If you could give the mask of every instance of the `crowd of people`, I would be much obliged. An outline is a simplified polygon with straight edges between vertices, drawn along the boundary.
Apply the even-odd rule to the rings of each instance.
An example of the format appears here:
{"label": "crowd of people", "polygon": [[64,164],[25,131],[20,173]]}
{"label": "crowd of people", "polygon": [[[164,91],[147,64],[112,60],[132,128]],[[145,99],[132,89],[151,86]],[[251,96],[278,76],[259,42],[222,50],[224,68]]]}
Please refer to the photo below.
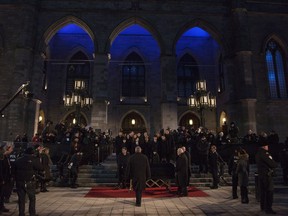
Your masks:
{"label": "crowd of people", "polygon": [[[229,127],[225,123],[218,134],[214,132],[202,127],[196,129],[190,128],[180,127],[174,130],[169,128],[163,129],[151,136],[146,132],[141,133],[130,131],[120,131],[116,137],[112,138],[110,131],[102,133],[95,130],[91,127],[66,127],[63,122],[57,123],[54,128],[52,122],[48,121],[41,134],[35,134],[30,141],[26,134],[22,136],[17,135],[14,141],[16,147],[18,143],[32,143],[33,149],[33,157],[38,158],[41,166],[37,168],[32,177],[36,188],[39,186],[41,192],[47,192],[46,184],[52,179],[50,168],[53,163],[58,165],[59,177],[61,181],[70,180],[69,185],[73,188],[77,187],[78,168],[82,164],[94,164],[98,162],[95,156],[98,147],[113,144],[114,152],[116,152],[117,160],[119,187],[125,188],[130,184],[126,181],[131,177],[131,158],[136,153],[140,153],[146,157],[149,165],[171,163],[175,165],[175,177],[178,188],[178,194],[181,196],[187,196],[190,179],[192,171],[191,166],[196,164],[200,168],[195,172],[207,174],[210,171],[213,181],[210,189],[217,189],[219,184],[220,176],[223,175],[223,164],[228,163],[229,173],[232,177],[232,195],[234,199],[238,198],[237,191],[237,187],[240,187],[241,203],[249,203],[248,195],[249,173],[249,163],[251,156],[245,149],[245,146],[254,145],[262,145],[263,141],[263,134],[258,135],[251,130],[242,138],[239,137],[239,130],[236,124],[232,122]],[[17,173],[16,168],[13,173],[13,164],[17,158],[12,155],[14,144],[5,144],[0,149],[4,153],[0,154],[2,181],[1,188],[0,211],[8,211],[4,206],[4,201],[9,201],[9,199]],[[287,166],[288,138],[285,147],[280,154],[277,151],[277,156],[283,169],[283,175],[284,183],[287,184],[288,164]],[[273,130],[270,133],[265,135],[265,142],[269,144],[273,157],[273,146],[279,145],[279,137]],[[228,159],[221,156],[223,149],[227,146],[233,146],[235,143],[234,153],[232,157]],[[23,207],[21,187],[27,187],[27,183],[16,180],[16,187],[18,187],[19,202],[21,203],[21,212]],[[50,157],[49,150],[53,146],[57,146],[57,153]],[[31,155],[31,152],[25,151],[31,148],[29,144],[23,154],[19,153],[17,157]],[[141,204],[141,197],[143,186],[137,196],[137,205]],[[266,212],[273,212],[272,208],[261,206]],[[257,153],[256,160],[257,164],[261,163],[261,157]],[[148,178],[152,176],[147,171],[146,176]],[[33,196],[31,196],[32,207],[34,205]],[[258,165],[258,170],[261,170],[262,165]],[[269,191],[265,196],[271,196]],[[264,187],[262,182],[262,186],[262,192]]]}

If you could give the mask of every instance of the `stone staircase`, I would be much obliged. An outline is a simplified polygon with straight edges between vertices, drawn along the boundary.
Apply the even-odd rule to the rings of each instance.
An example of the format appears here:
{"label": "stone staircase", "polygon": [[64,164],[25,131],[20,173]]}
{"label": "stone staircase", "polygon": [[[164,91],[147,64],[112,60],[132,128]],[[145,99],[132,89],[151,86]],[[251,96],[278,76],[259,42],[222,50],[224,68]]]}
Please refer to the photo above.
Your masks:
{"label": "stone staircase", "polygon": [[[79,170],[78,181],[79,186],[84,186],[88,187],[97,186],[116,186],[118,181],[117,176],[116,178],[117,170],[116,157],[115,153],[111,154],[104,162],[98,165],[82,165]],[[212,183],[212,178],[211,174],[198,174],[199,167],[196,165],[192,165],[192,175],[190,181],[190,185],[201,188],[209,187]],[[232,179],[228,173],[228,169],[225,165],[223,179],[220,179],[220,185],[231,185]],[[249,182],[251,186],[255,186],[255,177],[254,173],[255,173],[257,169],[255,164],[250,164],[250,171]],[[276,176],[274,177],[274,181],[275,185],[281,185],[283,181],[281,168],[276,168]],[[174,180],[172,180],[172,184],[176,184]]]}

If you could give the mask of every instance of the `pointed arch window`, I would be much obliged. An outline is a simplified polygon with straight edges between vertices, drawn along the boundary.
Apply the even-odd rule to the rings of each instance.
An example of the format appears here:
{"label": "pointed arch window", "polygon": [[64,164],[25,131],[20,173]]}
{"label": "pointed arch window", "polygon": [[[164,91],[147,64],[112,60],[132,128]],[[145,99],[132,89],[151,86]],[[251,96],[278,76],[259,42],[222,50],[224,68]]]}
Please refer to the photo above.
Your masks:
{"label": "pointed arch window", "polygon": [[287,98],[287,75],[285,71],[284,61],[283,57],[283,53],[279,46],[275,40],[271,40],[267,45],[266,50],[266,62],[268,74],[268,78],[270,90],[270,94],[271,98]]}
{"label": "pointed arch window", "polygon": [[195,85],[196,83],[199,79],[199,74],[198,65],[193,57],[189,54],[185,54],[180,60],[178,64],[177,71],[178,96],[181,97],[187,97],[194,93],[195,89]]}
{"label": "pointed arch window", "polygon": [[122,96],[125,97],[145,97],[145,87],[146,83],[145,82],[145,70],[144,63],[142,59],[136,52],[132,52],[132,53],[128,55],[122,68]]}
{"label": "pointed arch window", "polygon": [[80,79],[84,81],[85,83],[85,87],[88,91],[89,89],[90,67],[90,65],[87,57],[83,52],[79,51],[78,52],[74,54],[70,60],[68,65],[67,68],[66,90],[66,93],[70,93],[73,92],[74,88],[74,83],[76,79]]}

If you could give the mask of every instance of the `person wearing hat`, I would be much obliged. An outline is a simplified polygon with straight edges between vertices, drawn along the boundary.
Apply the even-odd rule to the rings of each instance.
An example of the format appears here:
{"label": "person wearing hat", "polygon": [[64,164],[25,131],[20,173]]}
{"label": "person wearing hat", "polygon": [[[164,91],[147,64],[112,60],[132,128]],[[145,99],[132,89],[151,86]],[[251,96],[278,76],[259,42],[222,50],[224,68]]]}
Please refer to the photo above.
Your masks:
{"label": "person wearing hat", "polygon": [[150,179],[151,177],[151,173],[150,168],[149,161],[147,156],[141,153],[142,150],[140,146],[136,146],[138,147],[135,147],[135,154],[134,154],[130,157],[127,165],[126,174],[127,178],[125,179],[132,179],[132,185],[134,190],[136,194],[136,206],[140,207],[141,206],[142,192],[145,188],[146,186],[146,180]]}
{"label": "person wearing hat", "polygon": [[267,215],[268,214],[276,214],[276,212],[272,210],[273,196],[273,174],[274,170],[277,166],[277,163],[274,161],[272,157],[268,151],[268,141],[267,136],[264,132],[259,138],[259,141],[260,147],[257,153],[256,154],[255,158],[258,170],[258,182],[260,193],[260,205],[261,211],[265,211]]}
{"label": "person wearing hat", "polygon": [[35,207],[36,203],[36,198],[35,193],[36,195],[35,184],[35,173],[38,171],[43,170],[43,168],[40,162],[39,158],[34,156],[34,150],[31,146],[25,150],[24,155],[20,158],[16,160],[14,168],[14,174],[16,183],[16,187],[18,196],[19,216],[24,216],[25,214],[25,197],[27,193],[29,200],[29,212],[30,216],[34,216],[36,215],[36,211]]}

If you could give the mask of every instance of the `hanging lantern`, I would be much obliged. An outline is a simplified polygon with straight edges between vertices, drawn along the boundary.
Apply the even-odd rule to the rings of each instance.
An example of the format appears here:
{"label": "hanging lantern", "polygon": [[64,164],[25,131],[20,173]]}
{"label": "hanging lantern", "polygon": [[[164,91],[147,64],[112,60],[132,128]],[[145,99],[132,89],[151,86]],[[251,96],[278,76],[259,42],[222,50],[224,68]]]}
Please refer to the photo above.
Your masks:
{"label": "hanging lantern", "polygon": [[63,99],[64,101],[64,106],[72,106],[73,105],[72,96],[70,95],[65,95]]}
{"label": "hanging lantern", "polygon": [[77,78],[74,83],[74,89],[77,90],[81,90],[85,89],[85,81],[81,80],[77,80]]}
{"label": "hanging lantern", "polygon": [[210,96],[209,101],[210,99],[209,105],[211,108],[215,108],[216,106],[216,97],[214,96]]}
{"label": "hanging lantern", "polygon": [[195,97],[193,96],[195,95],[191,95],[188,99],[187,104],[188,102],[188,106],[192,107],[196,107],[197,106],[197,102]]}
{"label": "hanging lantern", "polygon": [[81,103],[81,95],[74,93],[73,96],[73,102],[76,104],[80,105]]}
{"label": "hanging lantern", "polygon": [[206,91],[206,80],[199,80],[201,81],[197,81],[196,84],[196,90],[199,91]]}
{"label": "hanging lantern", "polygon": [[84,100],[84,106],[91,106],[93,103],[93,99],[90,97],[85,97]]}
{"label": "hanging lantern", "polygon": [[201,106],[205,106],[209,105],[209,98],[208,94],[204,94],[200,96],[200,100],[199,101]]}

